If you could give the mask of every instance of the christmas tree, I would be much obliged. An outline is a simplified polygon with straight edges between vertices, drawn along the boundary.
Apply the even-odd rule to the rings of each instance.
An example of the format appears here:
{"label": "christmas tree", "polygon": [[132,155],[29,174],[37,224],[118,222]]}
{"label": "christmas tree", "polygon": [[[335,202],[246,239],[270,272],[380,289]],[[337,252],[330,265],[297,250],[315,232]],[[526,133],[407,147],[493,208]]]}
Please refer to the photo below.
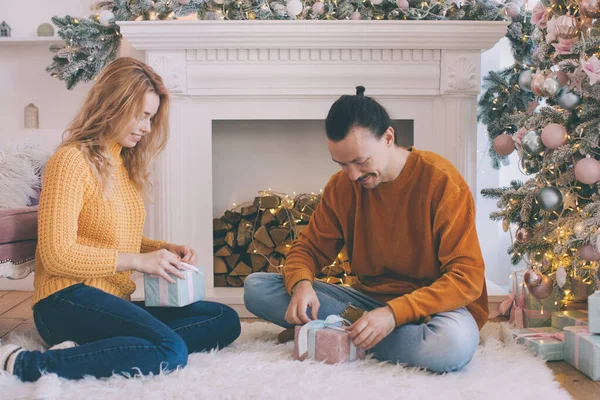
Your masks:
{"label": "christmas tree", "polygon": [[531,294],[540,299],[547,298],[554,292],[561,301],[584,300],[593,286],[600,256],[600,147],[600,53],[600,3],[596,0],[544,0],[534,7],[531,17],[532,28],[530,33],[524,32],[522,43],[531,42],[531,48],[518,52],[515,66],[487,78],[487,90],[481,98],[480,119],[487,124],[494,167],[499,168],[514,151],[518,152],[520,168],[527,180],[511,182],[510,186],[483,190],[482,195],[497,200],[498,211],[492,213],[491,218],[502,222],[504,230],[512,235],[511,226],[516,230],[513,243],[508,250],[515,265],[524,260],[529,267],[524,280]]}

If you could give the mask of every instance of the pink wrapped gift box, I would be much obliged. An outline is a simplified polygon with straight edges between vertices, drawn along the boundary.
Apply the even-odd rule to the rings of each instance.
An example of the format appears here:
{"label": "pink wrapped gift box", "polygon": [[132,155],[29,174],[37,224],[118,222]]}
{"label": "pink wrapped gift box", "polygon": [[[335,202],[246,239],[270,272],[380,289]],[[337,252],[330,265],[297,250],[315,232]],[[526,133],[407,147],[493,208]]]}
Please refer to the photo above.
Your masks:
{"label": "pink wrapped gift box", "polygon": [[302,361],[308,359],[333,364],[343,363],[365,358],[365,351],[356,348],[352,342],[347,331],[345,331],[342,325],[344,318],[333,315],[324,320],[318,320],[312,321],[302,326],[295,326],[295,336],[294,359]]}

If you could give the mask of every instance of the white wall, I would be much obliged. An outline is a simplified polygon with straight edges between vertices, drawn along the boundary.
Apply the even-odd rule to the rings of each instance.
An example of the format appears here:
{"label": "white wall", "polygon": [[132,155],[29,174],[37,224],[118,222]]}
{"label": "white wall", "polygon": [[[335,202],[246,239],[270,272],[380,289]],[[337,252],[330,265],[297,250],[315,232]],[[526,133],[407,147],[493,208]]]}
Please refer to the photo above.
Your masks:
{"label": "white wall", "polygon": [[[0,46],[0,115],[1,129],[6,130],[23,128],[23,108],[31,102],[39,108],[40,129],[63,129],[74,116],[77,109],[90,87],[90,83],[78,85],[73,91],[67,91],[64,82],[51,77],[44,69],[51,64],[53,54],[44,44],[34,46]],[[0,19],[5,21],[12,27],[12,37],[27,37],[36,36],[37,27],[42,23],[49,22],[52,16],[62,16],[69,14],[76,16],[90,15],[91,0],[16,1],[0,0]]]}

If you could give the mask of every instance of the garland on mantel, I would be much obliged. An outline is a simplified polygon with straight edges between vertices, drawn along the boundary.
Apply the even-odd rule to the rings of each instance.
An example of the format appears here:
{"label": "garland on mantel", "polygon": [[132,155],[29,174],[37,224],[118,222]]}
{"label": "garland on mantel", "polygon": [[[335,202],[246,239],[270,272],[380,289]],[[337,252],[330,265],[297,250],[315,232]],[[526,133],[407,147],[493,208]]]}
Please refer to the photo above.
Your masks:
{"label": "garland on mantel", "polygon": [[116,57],[122,39],[117,21],[161,20],[173,20],[183,17],[204,20],[389,20],[466,20],[495,21],[507,19],[507,11],[521,10],[518,4],[508,0],[324,0],[190,0],[115,0],[97,2],[92,6],[93,14],[79,18],[69,16],[52,18],[53,23],[58,27],[58,35],[65,43],[49,46],[54,54],[52,64],[45,69],[54,77],[65,81],[68,89],[72,89],[78,83],[93,80],[107,64]]}

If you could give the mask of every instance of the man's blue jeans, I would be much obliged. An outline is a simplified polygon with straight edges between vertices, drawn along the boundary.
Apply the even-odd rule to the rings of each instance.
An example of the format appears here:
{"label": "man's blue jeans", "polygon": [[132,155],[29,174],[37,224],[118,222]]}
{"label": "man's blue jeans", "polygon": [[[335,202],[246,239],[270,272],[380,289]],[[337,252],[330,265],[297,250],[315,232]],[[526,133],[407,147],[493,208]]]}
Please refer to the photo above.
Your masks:
{"label": "man's blue jeans", "polygon": [[[469,363],[475,352],[479,342],[479,331],[475,320],[465,308],[434,315],[427,323],[417,324],[407,324],[397,328],[377,345],[371,351],[377,359],[421,367],[436,372],[449,372],[459,370]],[[244,284],[244,299],[246,307],[249,311],[261,318],[286,328],[292,326],[283,319],[291,298],[284,287],[282,274],[269,273],[254,273],[247,277]],[[315,280],[313,285],[320,303],[318,318],[323,319],[332,314],[340,314],[349,304],[368,311],[385,305],[349,287],[329,284]]]}

